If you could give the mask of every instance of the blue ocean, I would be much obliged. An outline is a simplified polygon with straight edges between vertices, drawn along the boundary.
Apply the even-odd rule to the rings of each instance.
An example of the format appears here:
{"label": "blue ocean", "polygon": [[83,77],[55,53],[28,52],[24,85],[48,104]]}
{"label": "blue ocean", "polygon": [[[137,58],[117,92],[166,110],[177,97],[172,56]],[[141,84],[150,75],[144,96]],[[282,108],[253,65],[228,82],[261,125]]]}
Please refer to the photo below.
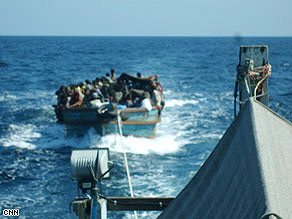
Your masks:
{"label": "blue ocean", "polygon": [[[246,37],[7,37],[1,36],[0,41],[0,168],[0,213],[4,209],[19,209],[19,218],[70,218],[69,204],[77,195],[77,183],[71,179],[70,158],[71,150],[77,148],[110,147],[110,158],[114,163],[114,168],[111,172],[111,179],[102,182],[102,194],[106,196],[130,196],[126,172],[122,152],[127,150],[134,195],[138,197],[176,196],[197,172],[233,120],[233,97],[236,69],[239,59],[239,45],[268,45],[272,73],[269,79],[270,108],[292,122],[292,38]],[[146,139],[129,136],[122,139],[115,135],[100,137],[91,129],[83,136],[67,136],[64,125],[58,123],[52,105],[57,103],[56,91],[62,85],[81,82],[87,79],[91,80],[105,75],[111,68],[115,69],[118,76],[124,72],[135,75],[139,71],[145,76],[158,75],[163,88],[166,103],[162,115],[162,121],[157,127],[157,137],[153,139]],[[108,212],[109,218],[133,218],[133,212]],[[138,218],[156,218],[160,212],[138,212]]]}

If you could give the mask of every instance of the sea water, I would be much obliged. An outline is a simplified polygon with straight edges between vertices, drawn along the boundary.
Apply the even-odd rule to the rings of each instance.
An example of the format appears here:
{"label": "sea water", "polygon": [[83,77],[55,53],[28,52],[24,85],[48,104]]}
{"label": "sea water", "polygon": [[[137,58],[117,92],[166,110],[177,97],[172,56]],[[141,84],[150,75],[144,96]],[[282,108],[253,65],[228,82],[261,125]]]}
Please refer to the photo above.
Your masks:
{"label": "sea water", "polygon": [[[77,184],[71,180],[70,155],[72,149],[79,148],[110,147],[110,157],[114,164],[110,180],[103,181],[101,193],[106,196],[130,196],[122,152],[128,152],[128,160],[135,197],[161,197],[176,196],[195,174],[206,159],[233,120],[233,95],[235,82],[233,77],[236,73],[240,45],[268,45],[272,74],[269,80],[270,92],[270,107],[292,122],[292,38],[173,37],[0,37],[0,169],[0,209],[2,214],[3,209],[19,209],[20,218],[70,218],[69,204],[77,195]],[[115,69],[118,76],[123,72],[134,74],[141,72],[143,76],[158,75],[162,84],[166,103],[162,115],[162,121],[157,127],[157,137],[153,139],[146,139],[130,136],[121,138],[116,135],[101,137],[96,134],[94,130],[90,130],[83,137],[67,136],[64,125],[57,123],[52,104],[56,104],[55,91],[62,85],[81,82],[87,79],[91,80],[105,75],[111,68]],[[109,218],[133,218],[133,212],[108,212]],[[160,212],[138,212],[139,218],[155,218]]]}

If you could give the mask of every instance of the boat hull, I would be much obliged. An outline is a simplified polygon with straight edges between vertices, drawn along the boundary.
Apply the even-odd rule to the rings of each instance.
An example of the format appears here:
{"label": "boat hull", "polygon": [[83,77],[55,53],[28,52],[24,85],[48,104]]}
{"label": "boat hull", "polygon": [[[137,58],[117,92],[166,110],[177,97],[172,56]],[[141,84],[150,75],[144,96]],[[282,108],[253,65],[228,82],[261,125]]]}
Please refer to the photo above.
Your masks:
{"label": "boat hull", "polygon": [[[90,108],[60,109],[56,109],[56,113],[58,120],[66,125],[66,131],[67,135],[84,135],[90,128],[94,128],[97,133],[102,136],[119,133],[119,130],[116,113],[112,113],[103,115],[99,112],[101,111],[97,108]],[[121,125],[122,134],[125,136],[132,136],[150,138],[154,138],[156,135],[156,126],[160,121],[160,113],[157,108],[153,107],[152,111],[148,111],[144,108],[128,108],[120,110],[120,114],[122,118]]]}

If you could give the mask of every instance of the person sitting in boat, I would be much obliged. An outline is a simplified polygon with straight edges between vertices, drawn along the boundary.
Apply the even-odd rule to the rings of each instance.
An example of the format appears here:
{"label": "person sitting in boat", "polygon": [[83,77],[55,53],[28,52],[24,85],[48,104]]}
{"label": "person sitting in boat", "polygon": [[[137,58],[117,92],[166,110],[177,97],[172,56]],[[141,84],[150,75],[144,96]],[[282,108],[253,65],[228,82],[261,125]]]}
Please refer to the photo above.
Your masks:
{"label": "person sitting in boat", "polygon": [[113,69],[111,69],[111,79],[113,82],[114,84],[116,80],[116,77],[115,70]]}
{"label": "person sitting in boat", "polygon": [[162,110],[164,106],[165,102],[164,103],[164,98],[162,92],[162,87],[159,82],[153,81],[152,85],[153,89],[152,94],[152,105],[157,107],[160,110]]}
{"label": "person sitting in boat", "polygon": [[114,96],[113,102],[115,103],[124,104],[129,94],[129,90],[126,84],[124,84],[122,80],[119,78],[117,78],[116,82],[113,87],[113,98]]}
{"label": "person sitting in boat", "polygon": [[147,111],[151,111],[152,110],[152,106],[151,101],[149,98],[144,98],[141,103],[141,107],[145,108]]}
{"label": "person sitting in boat", "polygon": [[55,95],[56,93],[57,97],[58,105],[53,105],[54,108],[55,106],[55,112],[57,117],[61,122],[63,118],[62,111],[61,109],[65,107],[67,103],[68,96],[66,91],[66,87],[65,86],[61,86],[58,91],[56,91]]}
{"label": "person sitting in boat", "polygon": [[82,100],[84,97],[84,93],[85,95],[86,86],[84,89],[84,86],[81,90],[81,86],[77,86],[77,91],[78,91],[81,98]]}
{"label": "person sitting in boat", "polygon": [[160,110],[162,110],[164,106],[164,103],[163,96],[160,91],[159,91],[155,89],[154,91],[153,89],[152,102],[153,106],[155,106]]}
{"label": "person sitting in boat", "polygon": [[[84,82],[82,82],[77,85],[79,88],[82,94],[84,94],[87,87],[86,84],[85,80]],[[73,90],[74,90],[76,86],[74,86]]]}
{"label": "person sitting in boat", "polygon": [[139,72],[137,72],[137,78],[142,78],[142,74]]}
{"label": "person sitting in boat", "polygon": [[56,91],[57,98],[58,106],[63,107],[67,106],[66,105],[68,96],[66,92],[66,88],[65,86],[61,86],[58,91]]}
{"label": "person sitting in boat", "polygon": [[[105,99],[105,101],[109,101],[110,99],[110,82],[107,77],[101,77],[101,79],[103,86],[101,87],[101,91]],[[109,78],[109,73],[107,73],[107,74]]]}
{"label": "person sitting in boat", "polygon": [[113,85],[114,82],[113,81],[111,77],[110,78],[110,73],[106,73],[106,77],[105,77],[109,85],[109,86]]}
{"label": "person sitting in boat", "polygon": [[133,99],[132,101],[128,95],[127,101],[126,99],[125,104],[128,109],[129,108],[136,108],[141,107],[142,103],[141,105],[141,99],[139,97],[135,97],[134,101]]}
{"label": "person sitting in boat", "polygon": [[94,81],[93,84],[92,94],[93,93],[97,93],[98,99],[100,99],[101,102],[104,102],[104,98],[103,94],[101,90],[101,86],[102,87],[98,81]]}
{"label": "person sitting in boat", "polygon": [[101,100],[99,95],[97,94],[99,93],[93,92],[91,95],[90,107],[93,108],[99,107],[103,104]]}
{"label": "person sitting in boat", "polygon": [[70,85],[66,87],[65,90],[67,97],[67,98],[66,102],[65,107],[68,106],[71,100],[71,98],[73,94],[74,90],[74,86],[72,85]]}
{"label": "person sitting in boat", "polygon": [[135,99],[133,98],[139,97],[140,99],[149,98],[149,100],[151,96],[148,90],[146,88],[145,90],[141,89],[136,89],[132,88],[130,91],[130,99]]}
{"label": "person sitting in boat", "polygon": [[93,86],[90,80],[86,79],[88,80],[85,80],[86,86],[86,88],[90,90],[93,89]]}
{"label": "person sitting in boat", "polygon": [[85,92],[85,94],[82,100],[82,106],[85,107],[89,108],[90,106],[90,102],[92,99],[91,98],[91,94],[90,89],[86,89]]}
{"label": "person sitting in boat", "polygon": [[130,106],[131,107],[141,107],[141,105],[144,99],[150,99],[151,97],[150,93],[148,91],[139,89],[131,89],[129,94],[128,103]]}
{"label": "person sitting in boat", "polygon": [[74,92],[70,100],[69,105],[66,106],[67,109],[78,107],[80,107],[82,103],[83,99],[83,98],[80,93],[81,93],[79,89],[77,88],[79,87],[75,87],[74,90]]}
{"label": "person sitting in boat", "polygon": [[103,85],[102,81],[99,77],[95,77],[97,78],[93,81],[93,85],[94,84],[99,86],[100,89]]}

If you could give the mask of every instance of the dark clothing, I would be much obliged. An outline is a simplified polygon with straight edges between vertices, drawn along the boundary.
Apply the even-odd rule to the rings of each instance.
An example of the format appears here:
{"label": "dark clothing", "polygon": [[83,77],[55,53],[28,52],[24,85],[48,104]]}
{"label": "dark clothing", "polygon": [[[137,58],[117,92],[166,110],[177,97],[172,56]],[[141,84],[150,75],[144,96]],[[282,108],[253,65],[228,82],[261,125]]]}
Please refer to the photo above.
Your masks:
{"label": "dark clothing", "polygon": [[74,92],[72,96],[70,101],[70,105],[72,105],[76,103],[80,102],[79,107],[82,103],[82,100],[80,96],[79,92],[75,91],[77,92]]}
{"label": "dark clothing", "polygon": [[57,96],[58,94],[58,105],[62,106],[66,106],[67,101],[68,97],[68,95],[66,93],[62,92],[58,92]]}
{"label": "dark clothing", "polygon": [[131,89],[132,95],[132,99],[135,99],[137,97],[140,99],[142,99],[149,98],[149,100],[151,96],[150,93],[144,90],[140,89]]}

